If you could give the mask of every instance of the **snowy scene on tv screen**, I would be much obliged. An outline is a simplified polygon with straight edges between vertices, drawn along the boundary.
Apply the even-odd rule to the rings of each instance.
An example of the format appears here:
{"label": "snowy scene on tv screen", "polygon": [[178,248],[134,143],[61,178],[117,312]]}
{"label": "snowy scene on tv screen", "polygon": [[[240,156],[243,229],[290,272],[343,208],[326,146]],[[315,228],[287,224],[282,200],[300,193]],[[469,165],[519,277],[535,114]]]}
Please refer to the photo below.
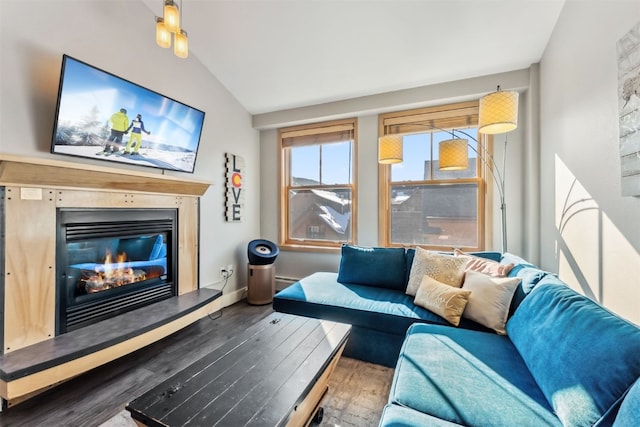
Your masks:
{"label": "snowy scene on tv screen", "polygon": [[57,153],[140,165],[186,172],[193,172],[204,116],[203,112],[149,90],[69,57],[65,56],[64,60],[52,148],[52,152]]}

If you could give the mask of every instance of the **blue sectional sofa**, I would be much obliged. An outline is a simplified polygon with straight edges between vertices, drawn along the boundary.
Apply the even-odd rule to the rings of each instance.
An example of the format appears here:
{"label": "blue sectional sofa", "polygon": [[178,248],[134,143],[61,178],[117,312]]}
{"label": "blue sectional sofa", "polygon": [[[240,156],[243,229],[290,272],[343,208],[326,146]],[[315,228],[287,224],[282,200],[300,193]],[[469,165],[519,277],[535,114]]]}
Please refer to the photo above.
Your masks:
{"label": "blue sectional sofa", "polygon": [[507,277],[520,279],[510,298],[505,333],[499,334],[489,327],[463,316],[456,328],[448,318],[442,317],[414,303],[414,296],[406,295],[416,251],[393,248],[361,248],[344,246],[339,273],[314,273],[276,294],[273,305],[277,311],[350,323],[354,326],[345,352],[346,356],[394,367],[395,372],[388,403],[383,412],[380,426],[390,427],[411,426],[640,426],[640,328],[610,312],[591,300],[573,291],[555,275],[544,271],[514,255],[490,252],[474,254],[509,267]]}

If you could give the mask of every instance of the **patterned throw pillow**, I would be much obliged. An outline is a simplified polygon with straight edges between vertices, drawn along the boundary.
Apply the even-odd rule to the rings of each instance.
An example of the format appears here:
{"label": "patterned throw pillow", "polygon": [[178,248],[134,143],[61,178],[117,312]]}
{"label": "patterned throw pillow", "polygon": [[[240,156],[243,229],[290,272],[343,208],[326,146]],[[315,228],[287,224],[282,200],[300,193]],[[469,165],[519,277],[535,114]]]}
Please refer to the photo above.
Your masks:
{"label": "patterned throw pillow", "polygon": [[408,295],[415,296],[424,275],[427,275],[444,284],[460,288],[464,278],[466,259],[427,250],[417,247],[411,269],[409,280],[406,291]]}
{"label": "patterned throw pillow", "polygon": [[440,282],[425,274],[415,296],[414,303],[429,310],[445,319],[455,326],[459,325],[461,317],[467,304],[471,291],[457,288]]}
{"label": "patterned throw pillow", "polygon": [[495,277],[506,277],[515,265],[511,263],[507,264],[502,264],[498,262],[466,253],[458,249],[454,249],[454,255],[467,259],[467,263],[465,269],[480,272]]}

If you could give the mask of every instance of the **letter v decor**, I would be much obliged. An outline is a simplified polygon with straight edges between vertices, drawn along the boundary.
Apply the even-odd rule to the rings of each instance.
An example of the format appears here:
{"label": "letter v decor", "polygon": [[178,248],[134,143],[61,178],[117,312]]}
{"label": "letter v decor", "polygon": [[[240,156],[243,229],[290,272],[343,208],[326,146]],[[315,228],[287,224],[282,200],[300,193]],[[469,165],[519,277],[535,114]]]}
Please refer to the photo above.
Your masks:
{"label": "letter v decor", "polygon": [[226,164],[225,179],[226,177],[225,202],[225,218],[227,222],[241,221],[244,204],[244,193],[245,189],[243,185],[244,169],[244,158],[230,153],[225,153]]}

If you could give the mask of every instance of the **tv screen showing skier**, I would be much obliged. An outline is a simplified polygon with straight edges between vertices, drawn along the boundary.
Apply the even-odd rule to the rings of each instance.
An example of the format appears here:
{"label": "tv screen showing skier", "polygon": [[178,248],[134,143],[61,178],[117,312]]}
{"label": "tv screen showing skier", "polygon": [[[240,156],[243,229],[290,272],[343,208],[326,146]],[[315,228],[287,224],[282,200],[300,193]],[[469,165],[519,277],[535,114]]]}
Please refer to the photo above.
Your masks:
{"label": "tv screen showing skier", "polygon": [[193,173],[204,120],[204,112],[68,56],[64,54],[62,65],[51,149],[52,153],[104,160]]}

